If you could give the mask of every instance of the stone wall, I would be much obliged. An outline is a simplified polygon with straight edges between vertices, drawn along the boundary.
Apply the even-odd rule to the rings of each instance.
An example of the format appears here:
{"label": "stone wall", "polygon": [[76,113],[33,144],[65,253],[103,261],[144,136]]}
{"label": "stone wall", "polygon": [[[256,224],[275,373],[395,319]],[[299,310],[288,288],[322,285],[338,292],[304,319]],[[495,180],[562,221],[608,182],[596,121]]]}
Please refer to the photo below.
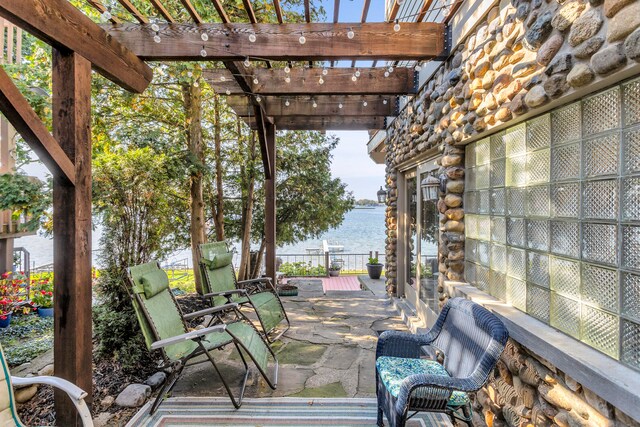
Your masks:
{"label": "stone wall", "polygon": [[445,280],[462,280],[464,271],[464,213],[463,209],[464,177],[464,145],[475,136],[488,133],[491,129],[543,109],[551,102],[559,102],[575,93],[631,69],[637,69],[640,55],[640,0],[503,0],[499,6],[494,7],[464,42],[460,44],[388,130],[386,166],[388,196],[387,207],[386,274],[388,291],[393,294],[397,288],[397,210],[398,206],[397,181],[398,167],[435,147],[439,149],[441,170],[448,178],[447,190],[438,203],[441,226],[439,249],[439,297],[442,304],[448,299],[443,286]]}

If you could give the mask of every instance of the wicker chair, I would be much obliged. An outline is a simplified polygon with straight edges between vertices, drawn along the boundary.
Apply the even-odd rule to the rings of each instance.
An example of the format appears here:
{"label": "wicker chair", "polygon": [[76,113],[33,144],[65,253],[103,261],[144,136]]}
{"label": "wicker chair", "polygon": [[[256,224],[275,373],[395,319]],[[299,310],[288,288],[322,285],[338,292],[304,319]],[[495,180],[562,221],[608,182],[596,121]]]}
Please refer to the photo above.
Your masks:
{"label": "wicker chair", "polygon": [[[420,411],[447,413],[454,423],[457,418],[471,426],[471,408],[468,393],[477,391],[484,385],[502,353],[508,338],[508,333],[502,322],[486,309],[470,301],[460,298],[453,298],[447,302],[435,324],[427,333],[415,335],[396,331],[386,331],[379,337],[376,354],[376,378],[378,409],[378,425],[383,427],[383,412],[392,427],[403,426],[407,420]],[[425,353],[444,355],[443,363],[425,358]]]}

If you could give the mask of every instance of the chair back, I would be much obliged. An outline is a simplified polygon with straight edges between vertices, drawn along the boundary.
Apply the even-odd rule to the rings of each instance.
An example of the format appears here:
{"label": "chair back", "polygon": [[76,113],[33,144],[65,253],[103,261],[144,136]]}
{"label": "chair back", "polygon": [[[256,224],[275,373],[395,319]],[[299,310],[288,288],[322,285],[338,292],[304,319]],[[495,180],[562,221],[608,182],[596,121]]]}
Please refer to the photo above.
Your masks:
{"label": "chair back", "polygon": [[[202,274],[205,293],[230,291],[236,289],[236,280],[232,262],[233,253],[229,251],[226,241],[207,243],[199,245],[200,257],[200,267]],[[228,301],[225,297],[220,296],[212,298],[213,305],[216,306],[224,304]]]}
{"label": "chair back", "polygon": [[16,406],[13,389],[11,382],[10,373],[8,365],[1,346],[0,347],[0,362],[2,366],[0,373],[0,426],[23,426],[19,419],[16,410]]}
{"label": "chair back", "polygon": [[[133,307],[149,350],[153,342],[183,334],[187,332],[180,310],[171,292],[167,275],[160,267],[157,261],[146,263],[128,268],[129,279],[131,283]],[[163,348],[164,355],[170,360],[177,360],[191,353],[196,346],[192,341],[186,341]]]}
{"label": "chair back", "polygon": [[495,366],[508,338],[508,333],[503,323],[493,314],[483,307],[471,301],[461,298],[453,298],[448,300],[431,332],[438,335],[433,344],[445,354],[444,366],[451,376],[459,378],[475,377],[480,383],[484,383],[490,372]]}

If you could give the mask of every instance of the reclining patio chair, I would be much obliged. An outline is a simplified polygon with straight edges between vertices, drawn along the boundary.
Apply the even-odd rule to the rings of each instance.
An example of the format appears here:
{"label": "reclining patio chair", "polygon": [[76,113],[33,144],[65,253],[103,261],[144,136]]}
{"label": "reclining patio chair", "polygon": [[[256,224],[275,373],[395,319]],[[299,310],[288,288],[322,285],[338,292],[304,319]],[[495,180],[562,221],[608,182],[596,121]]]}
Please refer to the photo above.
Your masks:
{"label": "reclining patio chair", "polygon": [[[200,265],[205,291],[204,297],[210,298],[213,306],[229,303],[236,303],[243,307],[250,306],[255,311],[265,337],[271,343],[278,339],[289,329],[290,323],[282,303],[269,277],[237,281],[232,262],[232,254],[228,249],[226,242],[215,242],[199,245],[199,253]],[[277,327],[284,320],[287,326],[275,333]]]}
{"label": "reclining patio chair", "polygon": [[[237,304],[228,304],[183,315],[169,287],[168,277],[156,261],[128,268],[128,276],[132,290],[132,303],[149,350],[160,350],[164,360],[163,369],[171,367],[171,372],[158,396],[152,405],[150,413],[154,413],[164,397],[173,387],[185,366],[210,361],[222,382],[235,408],[241,407],[249,370],[242,350],[248,354],[262,376],[272,389],[276,388],[278,369],[278,363],[275,355],[267,343],[249,319],[239,311]],[[234,345],[240,356],[245,370],[238,397],[234,396],[227,381],[212,354],[212,350],[221,349],[229,344]],[[185,321],[201,317],[211,315],[212,319],[203,329],[188,331]],[[267,374],[270,357],[274,364],[273,373],[271,379]],[[205,354],[206,358],[199,362],[189,363],[192,359]]]}
{"label": "reclining patio chair", "polygon": [[87,396],[87,393],[72,383],[61,378],[51,376],[23,377],[10,376],[9,369],[1,345],[0,348],[0,362],[2,366],[0,373],[0,382],[2,385],[0,388],[0,425],[4,427],[9,427],[11,426],[20,427],[24,426],[20,419],[16,410],[16,404],[12,385],[27,386],[35,384],[43,384],[52,386],[65,392],[69,397],[78,411],[80,419],[85,427],[93,427],[92,417],[88,407],[83,399]]}
{"label": "reclining patio chair", "polygon": [[[477,391],[484,385],[495,366],[507,342],[508,333],[502,322],[486,309],[470,301],[460,298],[453,298],[446,303],[435,324],[427,333],[417,335],[396,331],[386,331],[379,336],[376,353],[376,378],[378,409],[378,426],[383,426],[383,412],[391,427],[404,426],[406,421],[420,411],[447,413],[455,426],[455,418],[471,425],[471,408],[468,393]],[[444,356],[443,364],[422,357],[425,351],[432,356],[439,354]]]}

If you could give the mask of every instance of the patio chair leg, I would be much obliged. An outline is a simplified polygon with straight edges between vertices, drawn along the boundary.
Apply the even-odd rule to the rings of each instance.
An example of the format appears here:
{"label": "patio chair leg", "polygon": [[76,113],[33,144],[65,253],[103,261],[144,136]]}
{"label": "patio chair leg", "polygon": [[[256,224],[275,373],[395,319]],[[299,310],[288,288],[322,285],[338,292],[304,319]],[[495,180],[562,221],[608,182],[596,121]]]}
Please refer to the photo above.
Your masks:
{"label": "patio chair leg", "polygon": [[233,406],[238,410],[242,404],[244,394],[249,373],[248,366],[237,344],[234,341],[234,344],[239,352],[245,368],[245,374],[243,379],[241,383],[239,396],[237,400],[235,399],[231,390],[225,378],[217,366],[214,359],[201,342],[198,343],[204,351],[215,370],[222,381],[225,388],[232,402]]}
{"label": "patio chair leg", "polygon": [[384,426],[383,417],[383,412],[382,408],[378,406],[377,411],[377,426],[382,427]]}
{"label": "patio chair leg", "polygon": [[175,367],[172,371],[153,403],[150,410],[150,414],[153,415],[156,411],[160,404],[171,390],[177,381],[181,372],[184,368],[185,364],[180,362],[179,366]]}

